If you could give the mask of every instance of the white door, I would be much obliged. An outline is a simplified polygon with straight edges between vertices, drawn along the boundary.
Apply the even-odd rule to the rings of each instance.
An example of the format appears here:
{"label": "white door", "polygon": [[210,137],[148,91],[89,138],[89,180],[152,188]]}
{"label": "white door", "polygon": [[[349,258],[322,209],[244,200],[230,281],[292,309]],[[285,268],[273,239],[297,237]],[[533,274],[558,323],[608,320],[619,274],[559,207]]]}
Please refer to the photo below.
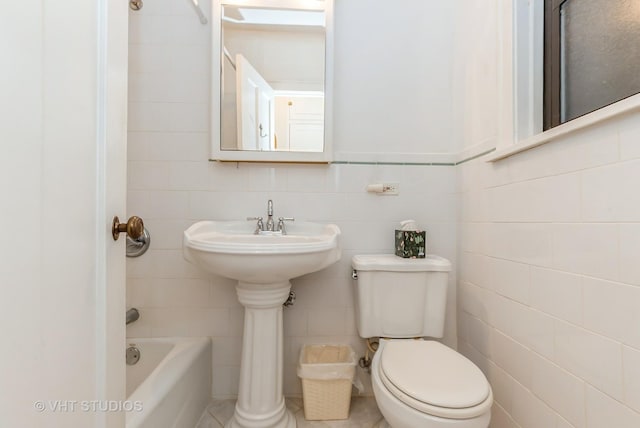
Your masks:
{"label": "white door", "polygon": [[277,136],[277,150],[283,150],[301,152],[322,152],[324,147],[324,96],[298,94],[288,91],[283,96],[276,91],[275,101],[276,111],[275,131]]}
{"label": "white door", "polygon": [[238,148],[242,150],[272,150],[274,146],[274,92],[272,88],[260,74],[243,55],[236,54],[236,80]]}
{"label": "white door", "polygon": [[124,242],[111,240],[110,225],[113,215],[125,215],[127,44],[128,5],[126,1],[98,0],[67,0],[63,2],[4,2],[0,20],[0,156],[0,220],[5,227],[0,244],[0,329],[4,345],[0,360],[0,427],[74,427],[121,428],[124,424],[124,414],[86,410],[80,404],[111,400],[124,400]]}
{"label": "white door", "polygon": [[[97,178],[104,186],[104,194],[100,195],[99,188],[97,201],[98,227],[96,247],[98,252],[96,289],[98,303],[96,321],[97,356],[96,363],[96,394],[104,400],[120,401],[126,399],[125,361],[124,357],[125,337],[126,261],[125,250],[126,234],[121,234],[117,241],[111,236],[113,217],[117,216],[126,223],[127,155],[128,44],[128,25],[129,9],[127,1],[98,0],[103,11],[100,22],[102,30],[99,51],[98,77],[99,94],[97,102],[99,113],[102,108],[102,123],[98,122],[98,145],[103,153],[98,155]],[[125,414],[118,412],[110,412],[96,415],[96,426],[102,428],[120,428],[124,426]],[[103,256],[99,253],[102,248],[105,252]]]}

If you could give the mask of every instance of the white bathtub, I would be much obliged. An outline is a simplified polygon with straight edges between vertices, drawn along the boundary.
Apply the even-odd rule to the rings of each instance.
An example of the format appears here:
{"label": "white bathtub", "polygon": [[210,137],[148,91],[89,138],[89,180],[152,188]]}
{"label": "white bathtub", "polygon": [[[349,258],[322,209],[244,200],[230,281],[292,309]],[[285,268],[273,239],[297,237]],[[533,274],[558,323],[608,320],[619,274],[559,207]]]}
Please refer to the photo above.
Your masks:
{"label": "white bathtub", "polygon": [[140,351],[140,359],[136,365],[127,366],[127,401],[132,402],[140,402],[143,410],[126,412],[126,428],[190,428],[195,426],[210,400],[211,394],[211,340],[207,338],[168,338],[142,339],[130,338],[126,342],[128,347],[133,343]]}

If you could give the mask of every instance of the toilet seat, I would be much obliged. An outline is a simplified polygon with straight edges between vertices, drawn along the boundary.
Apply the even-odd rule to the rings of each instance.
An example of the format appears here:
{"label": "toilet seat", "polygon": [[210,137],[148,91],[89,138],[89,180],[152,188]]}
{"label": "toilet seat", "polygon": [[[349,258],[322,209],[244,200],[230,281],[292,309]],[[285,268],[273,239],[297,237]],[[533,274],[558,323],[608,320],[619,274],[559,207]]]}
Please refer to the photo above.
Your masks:
{"label": "toilet seat", "polygon": [[483,373],[470,361],[460,354],[436,341],[410,340],[390,340],[380,351],[380,361],[378,375],[388,391],[405,404],[423,413],[449,419],[465,419],[477,417],[489,411],[493,401],[491,389]]}

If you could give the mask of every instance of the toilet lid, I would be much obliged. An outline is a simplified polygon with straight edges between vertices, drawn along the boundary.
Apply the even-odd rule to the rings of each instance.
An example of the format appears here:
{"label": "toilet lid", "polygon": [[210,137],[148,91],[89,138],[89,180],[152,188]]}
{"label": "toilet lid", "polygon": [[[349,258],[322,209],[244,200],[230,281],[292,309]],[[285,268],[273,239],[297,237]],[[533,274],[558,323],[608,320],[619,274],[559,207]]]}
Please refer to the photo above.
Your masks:
{"label": "toilet lid", "polygon": [[[436,341],[410,340],[388,342],[381,352],[380,369],[384,384],[392,387],[388,389],[399,399],[419,410],[439,408],[443,411],[436,412],[445,417],[455,417],[456,409],[467,409],[482,405],[470,413],[481,413],[486,406],[491,407],[492,396],[490,387],[483,373],[470,361],[460,354]],[[468,410],[461,413],[469,415]]]}

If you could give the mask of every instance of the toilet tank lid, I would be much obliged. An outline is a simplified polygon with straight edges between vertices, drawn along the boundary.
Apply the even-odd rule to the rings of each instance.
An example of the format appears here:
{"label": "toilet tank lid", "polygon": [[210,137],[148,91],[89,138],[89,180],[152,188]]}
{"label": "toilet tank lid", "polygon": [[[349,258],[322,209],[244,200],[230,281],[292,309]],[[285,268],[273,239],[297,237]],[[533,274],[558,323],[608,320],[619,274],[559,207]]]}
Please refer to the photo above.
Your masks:
{"label": "toilet tank lid", "polygon": [[352,267],[357,270],[362,271],[385,271],[408,272],[416,272],[439,271],[449,272],[451,269],[451,263],[445,258],[435,255],[430,254],[423,258],[415,258],[417,259],[399,257],[392,254],[372,254],[370,255],[355,255],[352,259]]}

